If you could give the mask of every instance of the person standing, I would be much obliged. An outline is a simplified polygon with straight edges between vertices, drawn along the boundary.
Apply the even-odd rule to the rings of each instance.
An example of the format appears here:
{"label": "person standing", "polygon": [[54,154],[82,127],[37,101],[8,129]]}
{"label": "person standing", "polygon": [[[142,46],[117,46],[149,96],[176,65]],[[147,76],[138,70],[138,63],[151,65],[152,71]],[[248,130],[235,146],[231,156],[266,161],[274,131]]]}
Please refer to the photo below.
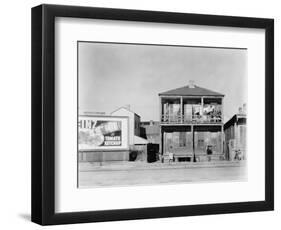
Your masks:
{"label": "person standing", "polygon": [[210,145],[208,145],[206,151],[208,157],[208,161],[211,161],[212,150],[212,146]]}
{"label": "person standing", "polygon": [[170,146],[170,150],[168,154],[169,159],[169,163],[174,161],[174,153],[172,151],[172,146]]}

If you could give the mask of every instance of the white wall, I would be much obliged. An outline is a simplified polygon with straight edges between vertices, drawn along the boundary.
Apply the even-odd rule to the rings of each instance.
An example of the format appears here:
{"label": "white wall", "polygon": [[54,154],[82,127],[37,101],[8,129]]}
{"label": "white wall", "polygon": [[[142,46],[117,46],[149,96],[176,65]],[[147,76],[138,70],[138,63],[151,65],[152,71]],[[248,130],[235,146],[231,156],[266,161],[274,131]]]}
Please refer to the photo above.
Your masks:
{"label": "white wall", "polygon": [[[30,111],[31,107],[30,98],[30,8],[43,2],[35,0],[24,1],[16,0],[12,1],[1,1],[1,37],[1,57],[1,82],[0,86],[1,100],[1,165],[0,169],[1,185],[0,207],[1,229],[39,229],[39,227],[29,221],[30,215],[30,188],[31,184],[30,177],[30,120]],[[281,206],[281,175],[281,145],[277,142],[281,137],[281,126],[280,119],[276,119],[275,123],[276,145],[275,153],[276,211],[272,212],[265,212],[194,217],[189,217],[162,219],[118,222],[76,225],[67,226],[68,229],[147,229],[153,228],[162,229],[224,229],[230,230],[235,229],[278,229],[277,225],[280,223],[281,214],[280,210]],[[269,0],[257,1],[234,0],[230,1],[220,0],[199,0],[195,1],[181,0],[137,0],[133,1],[127,0],[97,0],[93,1],[85,0],[59,0],[49,1],[45,0],[45,3],[97,6],[104,7],[130,8],[198,13],[275,18],[275,58],[275,63],[279,63],[281,50],[280,43],[280,18],[281,20],[279,1]],[[276,77],[275,85],[276,89],[275,100],[276,118],[281,117],[281,105],[280,101],[281,93],[281,78]],[[280,67],[276,64],[275,71],[275,76],[280,75]],[[53,229],[64,229],[66,226],[58,226]]]}
{"label": "white wall", "polygon": [[118,116],[125,116],[129,118],[129,123],[128,121],[129,127],[129,146],[134,144],[134,113],[131,112],[124,108],[121,108],[111,113],[111,115]]}

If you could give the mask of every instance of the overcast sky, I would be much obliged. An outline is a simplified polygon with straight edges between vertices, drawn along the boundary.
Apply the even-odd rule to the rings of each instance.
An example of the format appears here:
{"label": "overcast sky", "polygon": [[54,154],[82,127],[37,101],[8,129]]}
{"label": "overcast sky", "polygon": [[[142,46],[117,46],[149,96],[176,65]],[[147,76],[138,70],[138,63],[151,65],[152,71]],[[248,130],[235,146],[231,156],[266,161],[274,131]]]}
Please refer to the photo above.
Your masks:
{"label": "overcast sky", "polygon": [[247,103],[247,50],[243,49],[233,49],[190,47],[160,46],[146,45],[100,43],[80,42],[78,51],[79,59],[78,79],[79,81],[79,112],[88,111],[109,113],[119,107],[130,104],[132,110],[141,116],[141,121],[152,120],[159,120],[159,102],[158,93],[164,92],[169,90],[188,85],[189,80],[193,80],[196,85],[221,93],[225,95],[224,104],[225,122],[235,114],[243,103]]}

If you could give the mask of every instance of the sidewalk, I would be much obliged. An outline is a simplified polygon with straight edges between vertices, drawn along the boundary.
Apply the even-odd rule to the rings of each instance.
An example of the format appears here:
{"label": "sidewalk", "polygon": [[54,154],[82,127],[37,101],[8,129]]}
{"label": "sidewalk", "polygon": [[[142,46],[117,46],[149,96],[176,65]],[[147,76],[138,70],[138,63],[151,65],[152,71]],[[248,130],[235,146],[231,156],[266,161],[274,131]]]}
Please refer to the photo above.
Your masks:
{"label": "sidewalk", "polygon": [[244,161],[222,161],[200,162],[178,162],[164,163],[158,162],[150,163],[138,161],[139,162],[101,162],[103,163],[97,162],[79,162],[79,171],[113,171],[136,170],[142,170],[149,169],[149,170],[153,169],[157,170],[158,169],[171,169],[198,168],[204,168],[227,167],[241,167],[246,166],[246,162]]}

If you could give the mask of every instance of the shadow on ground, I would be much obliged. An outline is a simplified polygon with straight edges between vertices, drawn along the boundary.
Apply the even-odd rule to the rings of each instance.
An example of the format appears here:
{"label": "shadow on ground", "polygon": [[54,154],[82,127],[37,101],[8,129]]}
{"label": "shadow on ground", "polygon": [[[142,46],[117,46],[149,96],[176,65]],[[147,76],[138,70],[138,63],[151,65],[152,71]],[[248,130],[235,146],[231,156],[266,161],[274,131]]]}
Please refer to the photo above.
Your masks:
{"label": "shadow on ground", "polygon": [[18,215],[20,216],[19,217],[25,220],[26,221],[30,222],[31,220],[31,215],[26,213],[22,213]]}

